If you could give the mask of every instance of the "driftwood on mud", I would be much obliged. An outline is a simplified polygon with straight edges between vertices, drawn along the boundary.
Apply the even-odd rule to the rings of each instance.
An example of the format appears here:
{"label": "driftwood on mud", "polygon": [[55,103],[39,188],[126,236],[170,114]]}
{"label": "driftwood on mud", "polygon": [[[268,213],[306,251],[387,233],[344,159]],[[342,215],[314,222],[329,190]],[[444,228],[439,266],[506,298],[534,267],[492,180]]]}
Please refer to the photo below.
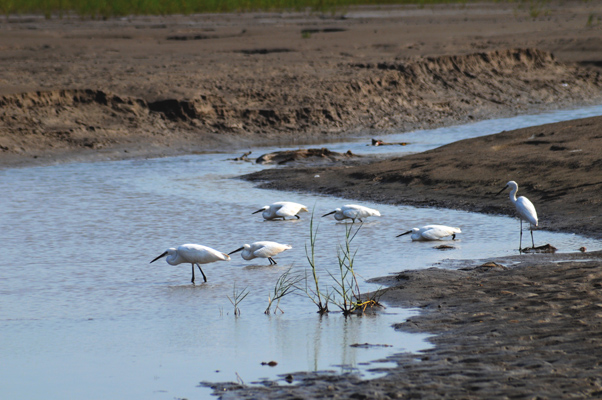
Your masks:
{"label": "driftwood on mud", "polygon": [[332,162],[346,160],[359,157],[358,155],[353,154],[350,150],[345,153],[333,152],[326,148],[314,149],[305,149],[281,151],[265,154],[257,158],[256,163],[259,164],[278,164],[280,165],[295,161],[306,160],[314,162],[317,161],[323,161]]}

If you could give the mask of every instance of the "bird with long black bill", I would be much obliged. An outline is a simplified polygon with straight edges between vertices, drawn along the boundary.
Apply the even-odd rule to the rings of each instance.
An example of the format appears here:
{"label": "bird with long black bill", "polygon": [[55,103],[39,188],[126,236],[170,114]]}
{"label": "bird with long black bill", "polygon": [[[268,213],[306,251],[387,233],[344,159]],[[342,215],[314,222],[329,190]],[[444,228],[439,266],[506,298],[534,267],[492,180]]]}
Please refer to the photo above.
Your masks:
{"label": "bird with long black bill", "polygon": [[382,216],[378,210],[359,205],[352,204],[348,204],[336,209],[335,210],[321,216],[324,217],[334,214],[334,218],[338,221],[341,221],[347,219],[351,219],[353,223],[357,218],[361,223],[363,218],[374,216]]}
{"label": "bird with long black bill", "polygon": [[177,265],[183,263],[190,263],[192,266],[192,277],[191,281],[194,285],[195,279],[195,264],[203,276],[204,282],[208,282],[206,276],[201,268],[200,264],[205,264],[217,261],[230,261],[230,255],[218,251],[212,248],[206,246],[195,244],[185,244],[175,248],[170,248],[149,263],[152,263],[163,257],[167,256],[166,260],[169,265]]}
{"label": "bird with long black bill", "polygon": [[520,223],[520,231],[519,252],[522,252],[522,221],[525,220],[530,224],[530,229],[532,240],[532,246],[534,249],[533,228],[538,226],[538,219],[535,207],[530,200],[523,196],[517,198],[516,194],[518,190],[518,184],[514,181],[509,181],[504,188],[497,193],[496,196],[502,193],[506,188],[511,188],[509,196],[510,201],[513,203],[519,215]]}
{"label": "bird with long black bill", "polygon": [[260,241],[249,244],[245,244],[241,247],[229,253],[229,255],[242,251],[241,255],[244,260],[251,260],[255,258],[267,258],[271,265],[276,265],[277,263],[272,257],[284,251],[292,248],[292,246],[287,244],[282,244],[271,241]]}
{"label": "bird with long black bill", "polygon": [[308,212],[307,207],[299,203],[283,201],[284,202],[277,202],[267,205],[252,213],[253,214],[259,213],[261,212],[264,219],[267,220],[272,220],[280,218],[284,220],[288,217],[294,217],[300,219],[298,214],[301,212]]}
{"label": "bird with long black bill", "polygon": [[449,236],[451,236],[452,240],[455,240],[457,233],[461,233],[461,228],[452,227],[441,225],[427,225],[420,228],[413,228],[410,230],[400,234],[396,236],[399,237],[404,235],[411,234],[412,241],[428,241],[439,240]]}

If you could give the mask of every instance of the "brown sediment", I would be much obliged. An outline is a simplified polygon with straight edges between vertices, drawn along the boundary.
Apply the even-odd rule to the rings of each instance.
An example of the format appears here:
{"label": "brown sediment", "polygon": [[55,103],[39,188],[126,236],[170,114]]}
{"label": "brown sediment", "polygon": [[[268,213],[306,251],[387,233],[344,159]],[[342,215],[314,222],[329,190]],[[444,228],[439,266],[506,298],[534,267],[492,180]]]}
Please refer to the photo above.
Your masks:
{"label": "brown sediment", "polygon": [[395,326],[399,330],[435,334],[429,339],[435,346],[416,354],[404,353],[391,356],[388,360],[397,362],[398,366],[389,370],[385,377],[367,380],[351,375],[308,373],[291,374],[293,385],[280,381],[268,387],[246,386],[225,383],[212,385],[224,399],[274,399],[289,398],[312,399],[384,399],[407,398],[439,399],[576,398],[599,398],[602,394],[602,333],[602,282],[601,251],[588,255],[565,255],[566,261],[551,257],[518,256],[503,263],[514,264],[511,268],[474,266],[460,270],[432,268],[427,270],[406,271],[375,281],[391,287],[382,298],[392,305],[421,308],[421,314]]}
{"label": "brown sediment", "polygon": [[495,196],[512,179],[519,184],[518,196],[524,195],[534,203],[538,212],[540,229],[563,231],[602,237],[602,117],[588,118],[526,128],[460,141],[425,152],[353,166],[304,168],[285,168],[266,170],[245,176],[249,180],[258,181],[261,187],[312,192],[392,204],[409,204],[418,206],[450,208],[494,214],[516,215],[514,207],[507,199],[507,194]]}
{"label": "brown sediment", "polygon": [[596,4],[565,2],[547,5],[546,17],[536,18],[513,4],[474,4],[459,6],[407,7],[362,7],[345,10],[345,19],[339,14],[324,16],[301,13],[271,13],[146,17],[87,21],[74,18],[52,19],[12,16],[2,21],[0,56],[0,166],[30,165],[65,161],[150,157],[236,149],[254,145],[320,142],[360,133],[374,136],[388,132],[461,123],[482,119],[602,102],[600,27],[588,20],[600,10]]}
{"label": "brown sediment", "polygon": [[[479,4],[350,8],[345,14],[269,13],[150,17],[88,21],[72,18],[46,20],[33,16],[4,18],[0,31],[0,168],[71,161],[151,157],[245,148],[253,145],[321,142],[361,132],[371,138],[393,131],[432,127],[579,105],[598,104],[602,101],[600,2],[547,2],[539,14],[515,4]],[[584,251],[573,254],[528,254],[512,260],[494,260],[476,269],[408,271],[381,280],[392,287],[382,299],[392,304],[422,308],[424,312],[399,325],[398,329],[432,333],[433,348],[418,354],[399,354],[391,358],[399,363],[386,377],[367,381],[347,375],[288,374],[280,385],[259,388],[217,384],[222,398],[484,398],[601,398],[601,253]],[[455,208],[488,213],[514,213],[506,197],[492,197],[510,178],[537,206],[542,227],[602,237],[600,204],[602,119],[593,118],[529,128],[457,143],[426,153],[343,168],[278,169],[253,178],[265,180],[277,173],[288,189],[307,190],[381,202]]]}

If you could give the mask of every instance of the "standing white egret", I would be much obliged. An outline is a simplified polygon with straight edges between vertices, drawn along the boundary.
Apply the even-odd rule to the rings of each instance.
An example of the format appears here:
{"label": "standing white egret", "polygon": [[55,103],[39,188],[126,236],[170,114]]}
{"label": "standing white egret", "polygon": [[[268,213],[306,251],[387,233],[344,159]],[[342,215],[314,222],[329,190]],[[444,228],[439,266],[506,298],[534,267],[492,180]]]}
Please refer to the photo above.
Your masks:
{"label": "standing white egret", "polygon": [[264,219],[269,220],[280,218],[284,220],[288,217],[295,217],[300,220],[299,213],[302,212],[308,212],[307,207],[301,204],[292,202],[282,201],[284,202],[276,202],[268,206],[265,206],[251,214],[255,214],[261,212]]}
{"label": "standing white egret", "polygon": [[514,181],[509,181],[504,188],[497,193],[496,196],[503,192],[506,188],[510,187],[511,189],[509,196],[510,201],[514,204],[519,215],[521,225],[520,230],[519,253],[522,249],[522,221],[525,220],[530,224],[530,229],[532,240],[532,246],[534,249],[533,226],[538,227],[538,219],[535,207],[530,200],[523,196],[517,198],[516,194],[518,190],[518,184]]}
{"label": "standing white egret", "polygon": [[191,281],[194,285],[195,279],[195,273],[194,266],[196,265],[202,274],[205,282],[207,282],[207,278],[199,265],[209,263],[216,261],[226,261],[230,260],[229,255],[218,251],[212,248],[206,246],[195,244],[185,244],[175,248],[170,248],[150,262],[151,263],[165,256],[167,256],[166,260],[169,265],[177,265],[183,263],[191,263],[192,267],[192,277]]}
{"label": "standing white egret", "polygon": [[292,246],[287,244],[281,244],[276,242],[268,241],[260,241],[249,244],[245,244],[241,247],[229,253],[229,255],[238,252],[242,250],[241,254],[243,259],[247,260],[251,260],[258,257],[263,258],[267,258],[272,266],[273,265],[277,264],[275,260],[274,261],[272,257],[284,251],[292,248]]}
{"label": "standing white egret", "polygon": [[461,228],[452,227],[441,225],[427,225],[420,228],[412,228],[412,230],[396,235],[399,237],[407,234],[411,234],[411,239],[414,241],[426,241],[439,240],[450,235],[454,241],[455,239],[456,233],[461,233]]}
{"label": "standing white egret", "polygon": [[323,215],[322,217],[334,214],[334,218],[338,221],[341,221],[347,219],[351,219],[354,223],[356,219],[363,223],[362,218],[366,218],[372,216],[381,216],[380,211],[359,205],[349,204],[341,207],[342,208],[337,208],[333,211]]}

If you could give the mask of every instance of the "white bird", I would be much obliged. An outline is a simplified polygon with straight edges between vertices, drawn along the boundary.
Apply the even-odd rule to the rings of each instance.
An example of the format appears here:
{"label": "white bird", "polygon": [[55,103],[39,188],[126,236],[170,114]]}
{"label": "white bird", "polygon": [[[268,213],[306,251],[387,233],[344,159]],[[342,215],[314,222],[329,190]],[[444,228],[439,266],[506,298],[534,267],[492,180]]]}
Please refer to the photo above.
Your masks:
{"label": "white bird", "polygon": [[251,260],[258,257],[263,258],[267,258],[272,266],[273,265],[277,264],[272,257],[284,251],[292,248],[292,246],[287,244],[281,244],[276,242],[268,241],[260,241],[249,244],[245,244],[241,247],[229,253],[229,255],[238,252],[242,250],[241,254],[243,259],[247,260]]}
{"label": "white bird", "polygon": [[194,285],[195,279],[195,275],[194,266],[196,265],[202,274],[205,282],[207,282],[207,278],[199,265],[219,261],[228,261],[231,259],[228,254],[223,253],[206,246],[195,244],[185,244],[175,248],[170,248],[150,262],[151,263],[165,256],[167,256],[166,260],[169,265],[177,265],[183,263],[192,263],[192,279],[191,281]]}
{"label": "white bird", "polygon": [[303,205],[298,203],[290,202],[282,201],[284,202],[276,202],[268,206],[265,206],[251,214],[255,214],[261,212],[264,219],[268,220],[272,220],[277,218],[281,218],[284,220],[288,217],[295,217],[300,220],[299,213],[302,212],[308,212],[307,207]]}
{"label": "white bird", "polygon": [[530,200],[523,196],[517,198],[516,194],[518,190],[518,184],[514,181],[509,181],[504,188],[497,193],[496,196],[503,192],[506,188],[510,187],[511,189],[509,196],[510,200],[515,206],[518,213],[521,224],[520,232],[519,253],[522,249],[522,221],[525,220],[530,224],[530,229],[532,240],[532,245],[534,249],[533,226],[538,227],[538,219],[535,207]]}
{"label": "white bird", "polygon": [[381,216],[380,211],[359,205],[349,204],[341,207],[342,208],[337,208],[333,211],[323,215],[322,217],[334,214],[334,218],[338,221],[341,221],[347,219],[351,219],[354,223],[356,219],[363,223],[362,218],[366,218],[372,216]]}
{"label": "white bird", "polygon": [[450,235],[454,241],[457,233],[461,233],[461,228],[452,227],[441,225],[427,225],[420,228],[412,228],[412,230],[396,235],[399,237],[407,234],[411,234],[411,239],[414,241],[426,241],[439,240]]}

